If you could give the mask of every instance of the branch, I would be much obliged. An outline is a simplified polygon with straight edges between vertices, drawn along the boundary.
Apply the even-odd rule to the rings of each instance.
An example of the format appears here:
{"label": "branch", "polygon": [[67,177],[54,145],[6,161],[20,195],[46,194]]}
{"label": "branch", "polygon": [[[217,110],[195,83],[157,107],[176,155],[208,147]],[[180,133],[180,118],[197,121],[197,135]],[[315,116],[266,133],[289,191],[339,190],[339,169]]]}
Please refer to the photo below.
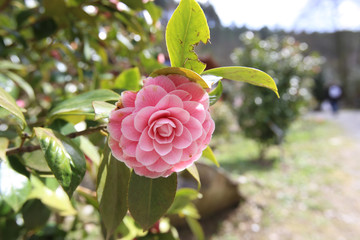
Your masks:
{"label": "branch", "polygon": [[[71,138],[75,138],[79,136],[87,135],[91,134],[95,132],[102,131],[106,131],[106,125],[102,125],[95,127],[91,127],[82,131],[76,132],[71,133],[66,135],[66,137]],[[22,146],[14,148],[7,149],[6,154],[7,155],[11,155],[20,153],[31,152],[41,149],[40,146],[41,145],[35,145],[31,146]]]}

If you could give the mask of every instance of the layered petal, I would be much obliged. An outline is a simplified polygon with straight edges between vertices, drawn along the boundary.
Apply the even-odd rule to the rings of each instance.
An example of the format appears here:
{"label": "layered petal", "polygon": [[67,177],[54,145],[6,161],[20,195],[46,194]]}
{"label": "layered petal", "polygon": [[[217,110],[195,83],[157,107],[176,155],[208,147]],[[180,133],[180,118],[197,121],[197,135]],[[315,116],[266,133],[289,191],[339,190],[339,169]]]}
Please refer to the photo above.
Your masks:
{"label": "layered petal", "polygon": [[207,93],[196,83],[191,81],[184,76],[176,75],[169,75],[145,79],[143,88],[138,93],[127,91],[123,92],[121,102],[118,106],[119,109],[113,111],[110,115],[108,128],[109,132],[109,145],[115,158],[125,163],[128,167],[133,168],[136,174],[152,178],[162,177],[166,177],[175,171],[180,171],[188,167],[195,161],[199,159],[203,150],[209,142],[214,129],[214,124],[209,112],[209,98]]}

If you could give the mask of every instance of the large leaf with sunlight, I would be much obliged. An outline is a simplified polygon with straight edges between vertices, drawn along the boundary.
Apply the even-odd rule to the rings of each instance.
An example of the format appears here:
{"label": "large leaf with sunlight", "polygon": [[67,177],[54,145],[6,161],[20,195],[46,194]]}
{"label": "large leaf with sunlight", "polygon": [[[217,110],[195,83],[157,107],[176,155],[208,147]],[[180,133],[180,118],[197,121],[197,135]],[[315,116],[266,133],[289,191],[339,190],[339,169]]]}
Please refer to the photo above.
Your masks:
{"label": "large leaf with sunlight", "polygon": [[210,38],[210,33],[206,18],[199,4],[194,0],[182,0],[179,4],[168,23],[166,30],[166,43],[172,67],[182,67],[190,69],[200,74],[205,68],[205,64],[198,60],[198,57],[194,51],[194,46],[200,42],[207,43]]}
{"label": "large leaf with sunlight", "polygon": [[86,169],[86,165],[85,158],[83,154],[77,145],[73,143],[70,139],[51,129],[38,127],[34,129],[36,136],[39,141],[42,150],[45,156],[45,158],[49,166],[59,183],[68,195],[70,197],[82,180],[84,176]]}
{"label": "large leaf with sunlight", "polygon": [[19,122],[19,124],[23,130],[25,128],[26,124],[25,118],[21,110],[18,106],[13,98],[2,88],[0,88],[0,107],[2,107],[4,108],[15,116]]}
{"label": "large leaf with sunlight", "polygon": [[227,79],[232,80],[246,82],[257,86],[264,87],[270,89],[275,92],[275,93],[279,98],[278,90],[275,82],[269,75],[264,72],[257,69],[246,67],[239,67],[235,66],[237,67],[224,67],[214,68],[206,71],[201,74],[206,75],[213,75]]}
{"label": "large leaf with sunlight", "polygon": [[166,178],[161,177],[154,179],[136,175],[133,171],[130,179],[128,201],[129,206],[129,210],[132,216],[139,225],[145,230],[149,229],[152,225],[156,223],[166,212],[169,208],[173,202],[175,196],[177,184],[177,177],[176,172]]}

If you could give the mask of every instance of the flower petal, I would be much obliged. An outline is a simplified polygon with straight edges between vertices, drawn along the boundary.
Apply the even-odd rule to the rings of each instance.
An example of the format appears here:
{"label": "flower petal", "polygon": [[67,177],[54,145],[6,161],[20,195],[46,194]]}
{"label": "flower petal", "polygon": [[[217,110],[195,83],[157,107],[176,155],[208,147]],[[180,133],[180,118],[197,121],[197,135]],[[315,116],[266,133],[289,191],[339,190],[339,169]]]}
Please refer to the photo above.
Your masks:
{"label": "flower petal", "polygon": [[181,75],[175,74],[171,74],[166,76],[168,77],[168,78],[172,80],[172,81],[175,85],[176,87],[182,84],[190,82],[191,81],[187,78]]}
{"label": "flower petal", "polygon": [[161,172],[157,172],[148,170],[146,167],[135,167],[134,170],[137,175],[142,176],[148,177],[151,178],[157,178],[163,176],[163,173]]}
{"label": "flower petal", "polygon": [[137,94],[137,92],[129,91],[123,91],[121,94],[121,101],[123,106],[126,107],[135,107],[135,101]]}
{"label": "flower petal", "polygon": [[132,141],[123,136],[120,139],[120,145],[122,148],[123,152],[127,155],[131,157],[135,157],[136,155],[136,148],[138,144],[138,142],[136,141]]}
{"label": "flower petal", "polygon": [[183,124],[177,119],[173,117],[169,117],[175,125],[175,132],[176,136],[180,136],[182,134],[183,130]]}
{"label": "flower petal", "polygon": [[142,133],[139,140],[139,143],[138,143],[141,149],[145,151],[152,151],[154,149],[153,142],[154,141],[153,139],[149,137],[148,133],[149,127],[147,127]]}
{"label": "flower petal", "polygon": [[154,147],[156,152],[161,156],[163,156],[169,153],[172,149],[172,145],[171,143],[165,144],[161,144],[156,141],[152,142],[154,143]]}
{"label": "flower petal", "polygon": [[152,125],[154,122],[155,121],[161,118],[166,118],[170,116],[170,112],[166,110],[159,110],[155,112],[151,115],[151,116],[148,122],[149,125]]}
{"label": "flower petal", "polygon": [[173,108],[168,108],[167,111],[170,112],[170,116],[177,119],[181,122],[184,123],[188,122],[190,118],[190,114],[185,110],[181,108],[177,107],[171,107]]}
{"label": "flower petal", "polygon": [[162,157],[163,160],[169,164],[174,164],[180,161],[181,160],[182,152],[183,150],[175,148],[172,148],[172,152],[171,150],[167,155],[163,156]]}
{"label": "flower petal", "polygon": [[193,141],[197,140],[202,134],[203,130],[203,128],[201,124],[198,120],[193,117],[190,117],[189,121],[185,124],[184,123],[184,127],[188,129],[190,132],[192,136]]}
{"label": "flower petal", "polygon": [[156,108],[160,110],[164,110],[171,107],[176,107],[183,108],[183,102],[178,96],[170,94],[168,94],[162,98],[156,105]]}
{"label": "flower petal", "polygon": [[144,81],[144,86],[152,85],[156,85],[162,87],[165,91],[170,92],[176,89],[175,85],[168,77],[164,76],[161,75],[154,78],[148,78],[145,80]]}
{"label": "flower petal", "polygon": [[187,101],[191,100],[192,97],[191,94],[186,91],[182,90],[176,90],[172,91],[169,93],[177,96],[183,101]]}
{"label": "flower petal", "polygon": [[154,85],[148,85],[140,90],[137,95],[136,97],[135,104],[135,109],[138,110],[148,106],[155,106],[167,93],[162,87]]}
{"label": "flower petal", "polygon": [[193,158],[187,161],[182,161],[178,163],[173,166],[172,170],[178,172],[183,170],[190,166],[197,160],[201,157],[202,153],[198,154],[194,156],[193,157]]}
{"label": "flower petal", "polygon": [[134,115],[129,115],[124,119],[122,123],[121,130],[124,136],[130,140],[134,141],[138,141],[140,137],[141,133],[135,129],[134,124]]}
{"label": "flower petal", "polygon": [[158,153],[157,152],[153,150],[154,151],[143,151],[138,144],[136,151],[136,159],[145,166],[151,165],[152,164],[157,161],[160,157]]}
{"label": "flower petal", "polygon": [[113,156],[117,159],[122,161],[124,160],[120,160],[123,158],[123,152],[119,145],[119,142],[110,136],[108,144],[111,150]]}
{"label": "flower petal", "polygon": [[173,141],[173,146],[179,149],[183,149],[189,147],[192,142],[193,141],[192,136],[190,132],[187,128],[184,128],[183,131],[182,135],[175,137]]}
{"label": "flower petal", "polygon": [[209,107],[209,97],[205,90],[201,88],[202,87],[198,84],[193,82],[189,82],[191,83],[186,83],[179,86],[178,87],[177,89],[180,89],[189,92],[191,95],[192,96],[191,101],[196,101],[204,105],[205,109],[208,109]]}
{"label": "flower petal", "polygon": [[151,171],[159,172],[163,172],[169,170],[172,166],[167,163],[161,159],[160,159],[153,164],[148,166],[147,165],[147,169]]}
{"label": "flower petal", "polygon": [[156,111],[156,108],[152,106],[147,106],[149,107],[145,107],[140,110],[135,114],[134,123],[135,128],[140,132],[142,132],[146,126],[148,126],[149,119],[152,114]]}
{"label": "flower petal", "polygon": [[193,101],[187,101],[185,102],[184,103],[184,109],[189,112],[190,115],[198,120],[199,120],[200,123],[202,123],[205,121],[206,117],[206,111],[203,105],[197,102]]}
{"label": "flower petal", "polygon": [[121,135],[122,135],[121,128],[123,119],[129,115],[133,110],[133,108],[121,108],[123,109],[114,110],[110,113],[108,126],[107,126],[109,134],[115,139],[120,139]]}

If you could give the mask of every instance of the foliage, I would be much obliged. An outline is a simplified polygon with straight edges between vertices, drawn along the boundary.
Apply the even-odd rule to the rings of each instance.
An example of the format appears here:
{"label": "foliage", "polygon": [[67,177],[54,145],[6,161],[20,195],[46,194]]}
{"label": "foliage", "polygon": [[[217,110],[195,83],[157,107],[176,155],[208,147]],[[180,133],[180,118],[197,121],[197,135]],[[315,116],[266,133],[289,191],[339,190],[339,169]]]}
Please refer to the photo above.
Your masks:
{"label": "foliage", "polygon": [[[223,68],[203,73],[204,66],[197,58],[193,46],[209,39],[209,30],[202,10],[194,0],[182,0],[167,28],[166,37],[172,68],[165,68],[155,60],[157,52],[156,44],[161,36],[159,23],[160,9],[151,1],[132,0],[90,1],[65,0],[21,1],[2,1],[0,5],[0,23],[4,27],[0,29],[0,112],[1,119],[0,130],[0,238],[6,239],[63,238],[76,239],[123,238],[123,239],[163,237],[167,239],[176,239],[175,231],[168,223],[166,228],[161,227],[166,220],[163,214],[177,214],[185,218],[196,236],[203,239],[203,233],[197,220],[199,216],[191,201],[199,196],[192,190],[177,191],[177,173],[165,178],[152,179],[138,176],[127,167],[113,157],[108,148],[107,124],[110,111],[121,106],[115,104],[123,90],[141,90],[143,76],[157,74],[166,75],[175,73],[186,76],[208,90],[213,104],[220,98],[222,90],[221,82],[210,92],[210,86],[225,77],[238,81],[243,81],[269,88],[278,93],[272,78],[261,71],[242,67]],[[202,155],[219,165],[212,151],[208,146]],[[194,164],[188,170],[200,184],[199,175]],[[181,26],[179,31],[188,34],[177,36],[177,26]],[[248,71],[252,72],[250,81]]]}
{"label": "foliage", "polygon": [[279,39],[276,37],[272,37],[262,40],[251,32],[248,32],[240,36],[244,46],[235,50],[232,57],[235,63],[239,63],[246,66],[252,66],[263,70],[273,76],[279,91],[280,99],[275,101],[270,93],[263,89],[256,89],[249,85],[246,85],[241,88],[242,96],[242,102],[237,111],[239,123],[245,135],[250,138],[255,139],[264,147],[262,150],[268,145],[281,143],[291,123],[299,116],[301,108],[305,106],[310,97],[311,97],[308,88],[311,83],[311,78],[318,73],[322,59],[314,53],[308,54],[306,44],[297,42],[291,37],[286,37]]}

